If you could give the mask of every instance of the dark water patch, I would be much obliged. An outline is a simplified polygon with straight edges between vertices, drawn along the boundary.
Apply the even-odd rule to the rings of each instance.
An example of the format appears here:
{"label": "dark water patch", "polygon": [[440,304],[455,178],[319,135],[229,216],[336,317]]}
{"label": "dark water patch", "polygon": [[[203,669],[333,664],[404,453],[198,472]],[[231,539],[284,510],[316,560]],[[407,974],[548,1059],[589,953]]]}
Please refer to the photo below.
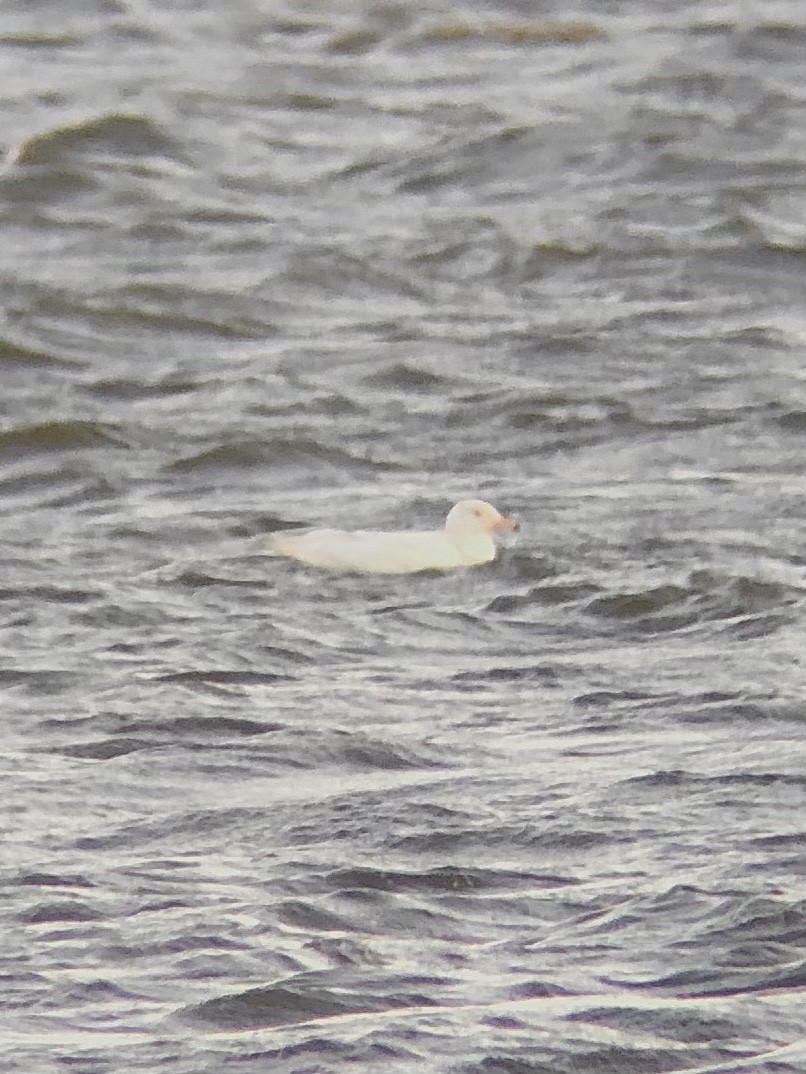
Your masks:
{"label": "dark water patch", "polygon": [[85,877],[73,874],[25,873],[19,876],[15,882],[20,886],[29,887],[62,888],[95,888],[95,884]]}
{"label": "dark water patch", "polygon": [[573,700],[574,705],[583,708],[598,708],[627,703],[637,702],[641,703],[660,699],[659,695],[642,691],[626,690],[622,691],[610,690],[597,690],[578,695]]}
{"label": "dark water patch", "polygon": [[485,610],[490,612],[513,613],[543,606],[549,607],[575,603],[584,604],[595,594],[601,593],[601,587],[592,583],[580,582],[541,585],[530,588],[526,593],[512,594],[503,594],[490,601]]}
{"label": "dark water patch", "polygon": [[167,332],[178,337],[186,336],[205,340],[246,341],[264,340],[273,334],[272,327],[267,322],[241,312],[232,295],[211,290],[201,293],[181,289],[174,292],[167,286],[153,293],[149,288],[131,283],[124,291],[107,300],[94,303],[88,311],[95,329],[103,329],[109,334],[127,333],[138,337],[147,332],[163,338]]}
{"label": "dark water patch", "polygon": [[746,841],[748,846],[757,846],[763,849],[775,850],[802,849],[806,850],[806,831],[801,832],[756,837]]}
{"label": "dark water patch", "polygon": [[283,647],[268,645],[263,645],[258,650],[262,660],[280,661],[298,665],[309,665],[318,663],[315,659],[301,652],[297,649],[292,650]]}
{"label": "dark water patch", "polygon": [[8,33],[0,34],[0,45],[12,48],[21,48],[35,50],[42,50],[72,48],[80,45],[81,39],[71,34],[45,31]]}
{"label": "dark water patch", "polygon": [[182,1012],[184,1019],[220,1029],[243,1030],[297,1024],[344,1015],[400,1010],[415,1007],[435,1007],[435,1001],[426,995],[397,992],[384,995],[363,995],[341,986],[336,990],[318,987],[304,979],[292,979],[288,983],[236,993],[205,1002]]}
{"label": "dark water patch", "polygon": [[[9,458],[9,475],[0,479],[0,496],[9,501],[15,500],[17,510],[31,510],[69,506],[80,506],[110,499],[118,495],[119,491],[108,479],[92,472],[90,464],[82,460],[68,458],[54,467],[52,456],[37,452],[34,460],[28,454],[18,459]],[[22,464],[14,467],[14,463]]]}
{"label": "dark water patch", "polygon": [[279,903],[275,908],[275,912],[282,923],[296,929],[301,929],[308,933],[327,932],[336,932],[343,933],[355,931],[354,927],[347,918],[300,900]]}
{"label": "dark water patch", "polygon": [[703,1043],[743,1039],[744,1029],[737,1021],[730,1018],[701,1011],[687,1005],[682,1010],[658,1008],[603,1007],[570,1013],[564,1017],[567,1022],[584,1022],[606,1027],[621,1033],[648,1033],[682,1043]]}
{"label": "dark water patch", "polygon": [[76,420],[65,420],[22,426],[0,433],[0,459],[18,459],[44,453],[54,453],[119,448],[128,446],[118,429],[105,423]]}
{"label": "dark water patch", "polygon": [[[225,937],[216,933],[197,932],[168,939],[161,946],[161,950],[168,954],[181,954],[198,951],[212,951],[235,952],[247,950],[249,945],[245,942]],[[141,912],[154,912],[158,913],[167,910],[179,910],[188,908],[189,903],[176,900],[164,900],[147,905]]]}
{"label": "dark water patch", "polygon": [[323,876],[316,889],[335,891],[347,889],[420,894],[450,895],[477,892],[534,890],[535,888],[550,889],[576,884],[573,879],[557,875],[514,871],[505,869],[486,869],[477,867],[441,866],[428,870],[411,872],[365,867],[336,870]]}
{"label": "dark water patch", "polygon": [[238,1064],[252,1064],[245,1069],[259,1073],[269,1070],[278,1074],[317,1073],[332,1070],[341,1064],[351,1064],[356,1069],[363,1068],[369,1071],[378,1066],[395,1062],[416,1061],[418,1055],[401,1046],[394,1048],[385,1043],[368,1039],[352,1042],[341,1041],[337,1030],[331,1035],[324,1034],[323,1029],[318,1027],[315,1037],[309,1037],[274,1048],[264,1047],[258,1049],[253,1046],[239,1053]]}
{"label": "dark water patch", "polygon": [[41,170],[29,167],[25,167],[0,175],[0,200],[22,207],[18,211],[30,212],[32,206],[50,203],[56,203],[96,192],[99,184],[92,178],[78,171],[72,171],[64,168]]}
{"label": "dark water patch", "polygon": [[184,685],[207,684],[245,686],[268,686],[294,681],[294,676],[282,673],[247,671],[233,671],[211,669],[194,671],[176,672],[155,676],[151,681],[158,682]]}
{"label": "dark water patch", "polygon": [[305,524],[303,520],[286,520],[277,515],[262,512],[242,517],[237,521],[226,526],[226,532],[232,537],[254,537],[269,534],[284,529],[302,528]]}
{"label": "dark water patch", "polygon": [[[680,1070],[679,1059],[673,1049],[656,1046],[621,1044],[614,1043],[595,1048],[581,1050],[574,1055],[573,1061],[566,1066],[567,1074],[636,1074],[657,1074],[661,1072],[675,1073]],[[719,1064],[724,1072],[730,1069],[724,1066],[725,1061],[740,1063],[752,1052],[745,1048],[730,1049],[723,1044],[717,1048],[691,1046],[687,1049],[686,1064],[696,1065],[702,1070],[715,1069],[711,1064]]]}
{"label": "dark water patch", "polygon": [[740,772],[711,777],[707,777],[708,781],[716,785],[733,785],[753,787],[765,787],[773,785],[785,785],[806,789],[806,773],[802,776],[778,772]]}
{"label": "dark water patch", "polygon": [[[445,226],[434,221],[426,234],[415,243],[411,242],[402,252],[413,280],[419,282],[432,280],[442,285],[448,284],[461,287],[472,286],[479,281],[498,281],[510,277],[514,251],[514,245],[509,235],[492,219],[480,217],[470,220],[466,220],[460,225]],[[424,177],[425,186],[432,182],[437,186],[441,185],[444,176],[433,173]],[[439,168],[450,167],[453,160],[443,159]],[[473,154],[475,147],[468,151]]]}
{"label": "dark water patch", "polygon": [[726,615],[736,615],[749,614],[771,611],[798,603],[806,597],[806,590],[783,583],[766,581],[746,576],[731,576],[708,570],[694,571],[689,578],[690,585],[705,596],[717,597],[720,603],[717,607]]}
{"label": "dark water patch", "polygon": [[371,50],[383,40],[383,35],[379,30],[366,27],[356,27],[356,28],[338,33],[331,37],[328,43],[328,50],[339,55],[347,55],[362,54]]}
{"label": "dark water patch", "polygon": [[515,1000],[523,1000],[542,999],[571,994],[568,990],[557,985],[540,980],[531,980],[522,982],[510,988],[507,993],[509,998]]}
{"label": "dark water patch", "polygon": [[[487,165],[496,172],[500,168],[502,159],[509,159],[513,146],[522,141],[527,134],[526,128],[519,126],[507,126],[501,129],[501,120],[488,117],[484,125],[488,130],[469,139],[460,135],[456,141],[449,139],[446,144],[424,151],[406,161],[404,166],[394,165],[386,170],[391,175],[398,173],[397,193],[403,195],[420,195],[446,188],[463,181],[476,181]],[[445,267],[447,254],[458,247],[456,229],[446,229],[442,244],[447,253],[441,255],[433,243],[425,244],[425,250],[420,256],[421,263],[426,265],[436,259],[440,267]],[[478,278],[479,274],[489,278],[489,267],[482,269],[485,259],[467,242],[461,245],[462,257],[457,267],[465,265],[468,278]],[[506,246],[513,245],[503,240]]]}
{"label": "dark water patch", "polygon": [[318,414],[333,418],[340,418],[368,413],[367,408],[361,401],[336,392],[329,392],[324,394],[307,397],[299,401],[284,401],[271,404],[256,404],[249,407],[248,412],[257,416],[274,418],[282,416],[301,415],[307,417]]}
{"label": "dark water patch", "polygon": [[784,331],[774,324],[766,325],[761,324],[757,325],[751,325],[726,332],[724,337],[727,342],[744,344],[748,346],[774,350],[778,351],[787,344],[787,337]]}
{"label": "dark water patch", "polygon": [[782,709],[769,700],[759,701],[745,699],[742,694],[710,697],[706,694],[689,697],[660,699],[658,704],[667,704],[674,710],[676,720],[685,723],[705,724],[711,722],[717,723],[722,722],[734,725],[743,724],[757,725],[775,718],[793,719],[800,723],[805,717],[801,711],[791,712],[786,708]]}
{"label": "dark water patch", "polygon": [[744,62],[772,64],[793,64],[796,70],[802,59],[802,50],[806,46],[804,28],[793,19],[789,21],[766,19],[763,17],[755,24],[742,25],[741,31],[735,38],[737,56]]}
{"label": "dark water patch", "polygon": [[98,152],[129,157],[162,156],[178,158],[182,156],[179,145],[151,119],[141,116],[112,113],[74,124],[55,128],[24,140],[15,147],[9,155],[10,162],[19,165],[56,165],[68,158],[92,152]]}
{"label": "dark water patch", "polygon": [[782,614],[767,614],[750,616],[726,625],[725,632],[734,638],[745,640],[770,636],[787,625],[790,621],[790,617]]}
{"label": "dark water patch", "polygon": [[27,924],[48,924],[70,922],[86,922],[102,920],[105,915],[86,904],[77,900],[63,901],[39,904],[21,914],[21,919]]}
{"label": "dark water patch", "polygon": [[132,379],[101,380],[82,386],[82,390],[89,394],[116,401],[129,402],[187,394],[199,388],[199,382],[169,376],[155,382],[149,382]]}
{"label": "dark water patch", "polygon": [[540,581],[557,574],[558,570],[552,560],[547,557],[516,549],[503,548],[500,553],[496,567],[505,577],[519,582]]}
{"label": "dark water patch", "polygon": [[789,432],[800,434],[806,433],[806,411],[800,410],[790,410],[777,418],[777,424],[783,429]]}
{"label": "dark water patch", "polygon": [[572,582],[542,585],[532,588],[526,596],[529,601],[541,604],[552,605],[568,604],[587,599],[594,594],[601,591],[601,587],[589,582],[579,581]]}
{"label": "dark water patch", "polygon": [[[314,724],[308,723],[300,727],[283,727],[284,734],[271,741],[270,747],[263,755],[264,763],[270,764],[277,770],[341,770],[345,773],[405,772],[436,770],[450,767],[450,762],[441,751],[426,744],[420,744],[415,748],[361,731],[349,731],[335,728],[327,732],[319,731]],[[293,827],[293,838],[305,841],[312,835],[317,838],[319,834],[316,824],[309,827]],[[326,821],[322,831],[327,829]]]}
{"label": "dark water patch", "polygon": [[245,225],[249,227],[258,227],[266,223],[266,217],[264,213],[256,212],[250,212],[248,208],[219,204],[210,204],[210,205],[191,208],[183,218],[192,223],[203,225]]}
{"label": "dark water patch", "polygon": [[428,394],[435,392],[443,392],[454,384],[453,380],[429,370],[406,363],[395,363],[375,373],[370,374],[361,379],[364,386],[386,390]]}
{"label": "dark water patch", "polygon": [[172,243],[181,244],[187,237],[187,229],[183,222],[169,222],[152,219],[132,226],[127,230],[127,234],[131,239],[143,244],[147,243],[154,244],[160,243],[167,244]]}
{"label": "dark water patch", "polygon": [[[801,948],[806,947],[806,902],[758,897],[751,897],[745,900],[727,905],[721,919],[725,922],[724,927],[716,927],[710,930],[710,937],[715,940],[737,942],[743,945],[756,941],[766,944],[780,945],[775,960],[781,962],[781,952],[785,958],[791,958],[791,944]],[[754,948],[751,955],[755,961],[757,952]]]}
{"label": "dark water patch", "polygon": [[643,634],[680,630],[696,623],[699,616],[690,590],[680,586],[668,584],[643,590],[598,596],[589,602],[586,610],[596,617],[615,624],[628,624]]}
{"label": "dark water patch", "polygon": [[31,587],[7,588],[0,588],[0,601],[9,600],[29,601],[60,604],[74,604],[81,605],[94,602],[103,595],[98,591],[64,588],[56,586],[29,586]]}
{"label": "dark water patch", "polygon": [[371,770],[376,769],[396,771],[432,768],[449,767],[450,762],[436,753],[429,755],[424,749],[416,750],[410,749],[400,744],[376,739],[359,732],[341,732],[337,739],[334,759],[339,760],[362,770]]}
{"label": "dark water patch", "polygon": [[406,278],[398,266],[382,265],[376,260],[334,248],[320,247],[295,252],[288,267],[286,278],[311,300],[318,294],[320,301],[333,302],[335,298],[347,302],[354,301],[369,302],[379,294],[394,294],[409,299],[422,300],[426,292],[425,285],[414,277]]}
{"label": "dark water patch", "polygon": [[526,848],[542,852],[575,855],[582,851],[594,851],[624,840],[609,833],[595,831],[581,827],[574,829],[568,828],[549,831],[536,831],[529,825],[489,825],[483,828],[476,825],[458,831],[452,828],[440,829],[437,825],[431,831],[389,839],[389,843],[394,849],[425,854],[442,854],[465,853],[481,849],[496,848],[512,852]]}
{"label": "dark water patch", "polygon": [[126,732],[148,732],[162,740],[167,737],[180,740],[186,738],[196,741],[200,739],[210,739],[214,741],[225,739],[254,737],[284,729],[284,725],[276,722],[259,721],[241,717],[207,716],[161,718],[157,720],[138,720],[127,722]]}
{"label": "dark water patch", "polygon": [[[509,830],[503,832],[492,823],[488,828],[480,829],[480,819],[467,811],[446,808],[417,798],[410,785],[407,791],[391,791],[387,794],[346,794],[338,799],[320,802],[308,809],[307,816],[290,815],[284,838],[288,846],[308,846],[330,841],[337,844],[358,837],[364,844],[370,838],[384,848],[384,854],[393,848],[428,854],[432,845],[449,853],[443,859],[448,862],[455,852],[488,844],[502,846],[506,845]],[[365,810],[369,810],[374,819],[370,828],[360,819]],[[524,831],[519,827],[516,834],[522,838]]]}
{"label": "dark water patch", "polygon": [[466,46],[488,44],[517,47],[561,45],[580,45],[606,39],[606,32],[595,24],[586,20],[550,20],[502,19],[493,17],[480,20],[465,21],[460,18],[454,20],[438,22],[414,32],[408,40],[410,46],[430,45],[435,46]]}
{"label": "dark water patch", "polygon": [[23,686],[32,694],[47,696],[58,694],[68,689],[74,679],[74,673],[53,669],[25,670],[0,668],[0,688]]}
{"label": "dark water patch", "polygon": [[474,670],[459,672],[451,676],[452,680],[460,682],[509,683],[538,683],[542,685],[557,685],[559,674],[557,668],[543,665],[532,666],[513,666],[493,667],[482,670]]}
{"label": "dark water patch", "polygon": [[643,632],[671,631],[698,623],[726,622],[727,628],[738,636],[753,637],[771,633],[789,620],[786,610],[804,599],[804,591],[794,586],[747,577],[727,575],[708,570],[693,571],[686,586],[668,584],[641,590],[598,596],[587,605],[588,612],[600,618],[617,623],[632,624]]}
{"label": "dark water patch", "polygon": [[697,64],[683,64],[673,61],[660,73],[651,75],[629,86],[627,91],[637,93],[647,101],[646,107],[649,112],[662,111],[662,107],[672,101],[685,107],[687,114],[708,114],[709,105],[719,104],[728,96],[734,97],[738,106],[757,103],[763,96],[763,90],[754,79],[738,73],[705,68]]}
{"label": "dark water patch", "polygon": [[[104,478],[89,478],[78,481],[75,488],[58,495],[55,495],[37,506],[52,509],[56,509],[72,507],[88,507],[94,504],[104,504],[104,502],[117,499],[120,491],[114,484]],[[101,506],[97,510],[104,510]]]}
{"label": "dark water patch", "polygon": [[622,619],[638,618],[650,615],[669,606],[684,602],[690,598],[690,591],[682,587],[673,585],[664,585],[650,589],[598,597],[589,603],[588,610],[593,614],[607,618]]}
{"label": "dark water patch", "polygon": [[649,800],[657,800],[659,796],[671,794],[679,801],[687,799],[697,803],[708,803],[710,807],[728,813],[733,810],[749,809],[764,797],[763,791],[780,792],[785,789],[791,789],[799,794],[806,790],[806,776],[797,776],[779,772],[739,772],[716,775],[703,775],[676,769],[672,770],[661,770],[638,776],[631,776],[617,782],[616,786],[624,793],[633,796],[637,802],[645,792]]}
{"label": "dark water patch", "polygon": [[622,782],[629,785],[645,787],[649,789],[677,790],[689,785],[699,784],[700,778],[682,770],[675,769],[671,770],[656,771],[652,773],[633,777],[628,777]]}
{"label": "dark water patch", "polygon": [[274,98],[272,103],[278,107],[287,109],[293,112],[301,111],[324,112],[339,108],[339,103],[331,97],[312,93],[298,92],[292,92],[278,95]]}
{"label": "dark water patch", "polygon": [[723,411],[715,408],[702,407],[693,409],[681,414],[658,417],[651,417],[647,415],[638,416],[636,420],[639,427],[650,432],[685,432],[701,430],[717,426],[734,424],[742,420],[746,416],[735,408]]}
{"label": "dark water patch", "polygon": [[180,473],[191,473],[196,471],[237,469],[247,467],[266,467],[271,470],[280,468],[295,471],[300,468],[306,470],[313,468],[330,473],[341,470],[351,472],[399,470],[403,464],[376,458],[359,457],[341,448],[332,447],[318,441],[302,437],[293,440],[276,439],[263,442],[257,441],[243,441],[219,446],[178,460],[171,464],[167,469]]}
{"label": "dark water patch", "polygon": [[489,1027],[496,1030],[513,1031],[528,1031],[529,1027],[526,1021],[520,1019],[510,1015],[501,1015],[492,1014],[484,1016],[481,1020],[481,1025]]}
{"label": "dark water patch", "polygon": [[144,992],[124,989],[116,982],[101,978],[89,981],[73,982],[59,996],[54,998],[53,1004],[55,1008],[70,1008],[73,1004],[77,1005],[86,1003],[94,1006],[112,1002],[117,1003],[124,1001],[131,1005],[132,1001],[139,1002],[145,1001],[149,998]]}
{"label": "dark water patch", "polygon": [[667,975],[638,982],[618,982],[621,987],[643,991],[656,991],[682,997],[704,999],[743,995],[764,995],[780,991],[797,992],[806,988],[806,962],[801,962],[796,965],[791,964],[774,972],[754,968],[735,970],[725,966],[720,966],[713,969],[701,968],[686,969]]}
{"label": "dark water patch", "polygon": [[636,431],[640,425],[632,407],[624,401],[616,398],[590,396],[577,398],[550,393],[535,395],[522,399],[505,408],[506,422],[517,431],[532,430],[543,427],[552,432],[577,433],[592,429],[617,428],[621,430]]}
{"label": "dark water patch", "polygon": [[249,589],[264,589],[271,588],[271,583],[258,579],[247,579],[229,578],[210,575],[197,571],[190,570],[183,572],[172,579],[174,584],[192,590],[210,587],[227,587]]}
{"label": "dark water patch", "polygon": [[102,833],[81,836],[72,841],[75,848],[84,851],[104,851],[156,845],[167,845],[173,847],[176,855],[165,864],[168,873],[161,872],[163,861],[157,859],[155,873],[162,878],[173,875],[177,868],[189,868],[177,853],[185,841],[203,844],[214,833],[250,830],[255,825],[261,825],[265,818],[265,809],[252,810],[245,808],[232,809],[184,811],[174,816],[161,818],[152,822],[145,821],[120,824],[116,829],[109,828]]}
{"label": "dark water patch", "polygon": [[[5,367],[11,369],[18,368],[43,369],[50,368],[61,369],[80,368],[81,363],[53,355],[41,350],[26,347],[4,338],[0,338],[0,368]],[[2,179],[0,179],[0,191],[2,191]]]}
{"label": "dark water patch", "polygon": [[60,747],[58,752],[66,756],[90,760],[110,760],[137,751],[151,748],[154,744],[145,740],[120,736],[89,743],[82,743]]}

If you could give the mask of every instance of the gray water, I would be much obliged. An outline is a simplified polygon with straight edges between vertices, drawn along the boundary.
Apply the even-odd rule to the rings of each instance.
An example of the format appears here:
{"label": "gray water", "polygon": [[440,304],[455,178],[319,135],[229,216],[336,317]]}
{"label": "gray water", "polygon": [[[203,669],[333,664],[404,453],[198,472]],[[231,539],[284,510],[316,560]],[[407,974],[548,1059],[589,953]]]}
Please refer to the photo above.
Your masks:
{"label": "gray water", "polygon": [[[363,1071],[561,1074],[806,1071],[806,768],[803,648],[806,611],[806,12],[800,0],[546,3],[284,3],[25,0],[0,9],[0,289],[0,467],[2,794],[0,1053],[5,1072],[237,1074]],[[457,573],[386,578],[323,574],[266,555],[270,532],[286,526],[433,527],[465,495],[519,514],[523,530],[491,566]]]}

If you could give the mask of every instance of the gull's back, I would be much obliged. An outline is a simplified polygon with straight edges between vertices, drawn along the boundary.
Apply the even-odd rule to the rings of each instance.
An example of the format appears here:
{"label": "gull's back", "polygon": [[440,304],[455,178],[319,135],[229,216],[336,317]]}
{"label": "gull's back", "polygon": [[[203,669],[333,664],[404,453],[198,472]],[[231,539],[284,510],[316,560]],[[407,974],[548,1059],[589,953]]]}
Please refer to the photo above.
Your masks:
{"label": "gull's back", "polygon": [[488,534],[476,534],[459,543],[448,537],[444,530],[391,532],[347,531],[328,529],[298,534],[290,533],[274,535],[273,550],[311,566],[333,570],[391,574],[410,573],[425,570],[445,570],[485,563],[495,558],[495,546]]}

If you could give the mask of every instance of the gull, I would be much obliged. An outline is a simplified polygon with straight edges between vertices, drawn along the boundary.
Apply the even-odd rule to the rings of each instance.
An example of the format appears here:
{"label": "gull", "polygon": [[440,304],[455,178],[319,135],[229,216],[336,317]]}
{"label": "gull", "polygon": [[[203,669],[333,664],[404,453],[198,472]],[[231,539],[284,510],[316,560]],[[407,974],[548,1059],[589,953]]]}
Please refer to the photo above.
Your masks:
{"label": "gull", "polygon": [[443,529],[423,531],[389,531],[318,529],[306,531],[287,531],[273,535],[272,548],[275,553],[317,568],[336,571],[378,574],[402,574],[430,570],[446,571],[488,563],[496,559],[497,549],[493,535],[517,530],[516,520],[502,514],[488,502],[473,499],[460,501],[449,511]]}

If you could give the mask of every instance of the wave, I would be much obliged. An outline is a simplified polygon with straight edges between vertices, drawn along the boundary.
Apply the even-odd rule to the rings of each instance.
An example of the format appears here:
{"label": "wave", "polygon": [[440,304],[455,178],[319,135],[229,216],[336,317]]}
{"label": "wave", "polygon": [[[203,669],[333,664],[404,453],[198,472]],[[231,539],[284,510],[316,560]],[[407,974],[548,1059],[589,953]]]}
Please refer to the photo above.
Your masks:
{"label": "wave", "polygon": [[342,448],[331,446],[309,438],[301,437],[293,439],[278,438],[267,440],[249,440],[222,444],[194,455],[184,457],[169,464],[168,469],[180,473],[199,471],[264,466],[272,468],[314,468],[330,470],[342,469],[349,471],[384,471],[404,469],[403,465],[384,459],[362,457],[351,453]]}
{"label": "wave", "polygon": [[110,113],[53,128],[20,141],[8,154],[8,164],[24,166],[60,165],[67,158],[94,152],[110,153],[125,157],[166,156],[177,158],[182,157],[181,146],[152,120],[143,116],[120,113]]}
{"label": "wave", "polygon": [[0,433],[0,459],[21,458],[47,453],[61,453],[127,447],[127,443],[119,429],[106,423],[82,420],[62,420],[22,426]]}

